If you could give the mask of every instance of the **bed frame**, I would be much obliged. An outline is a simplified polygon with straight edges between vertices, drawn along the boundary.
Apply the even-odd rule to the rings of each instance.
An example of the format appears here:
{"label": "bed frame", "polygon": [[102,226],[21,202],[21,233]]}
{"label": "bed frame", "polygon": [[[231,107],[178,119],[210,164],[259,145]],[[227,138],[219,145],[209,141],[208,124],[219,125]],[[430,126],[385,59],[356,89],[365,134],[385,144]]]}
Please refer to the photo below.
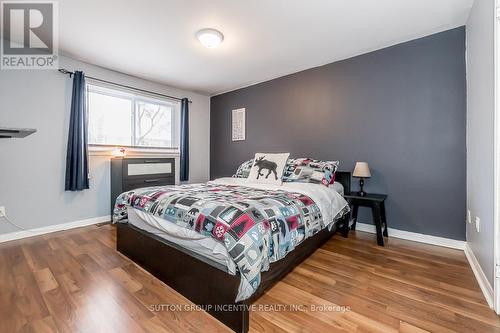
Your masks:
{"label": "bed frame", "polygon": [[[247,333],[249,328],[249,306],[255,300],[327,241],[339,230],[345,238],[349,230],[349,214],[346,214],[342,219],[336,222],[332,230],[324,229],[315,235],[305,240],[284,258],[271,264],[269,270],[261,273],[261,284],[251,298],[242,302],[234,303],[240,282],[240,274],[232,275],[227,272],[227,268],[202,256],[185,249],[178,245],[128,224],[117,223],[117,250],[171,287],[194,303],[200,306],[214,317],[236,332]],[[350,193],[351,172],[336,172],[336,180],[344,186],[345,193]]]}

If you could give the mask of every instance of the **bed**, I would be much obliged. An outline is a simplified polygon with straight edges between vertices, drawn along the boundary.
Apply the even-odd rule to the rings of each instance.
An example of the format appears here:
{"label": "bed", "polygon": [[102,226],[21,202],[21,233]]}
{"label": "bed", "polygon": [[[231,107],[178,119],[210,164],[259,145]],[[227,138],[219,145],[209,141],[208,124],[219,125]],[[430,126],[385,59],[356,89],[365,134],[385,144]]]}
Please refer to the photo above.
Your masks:
{"label": "bed", "polygon": [[[140,189],[137,193],[122,194],[122,204],[118,200],[114,218],[121,221],[117,225],[117,250],[135,262],[236,332],[247,332],[249,323],[249,306],[265,291],[311,254],[339,230],[345,238],[349,229],[348,206],[342,195],[350,192],[350,172],[336,172],[336,183],[322,190],[321,185],[285,184],[277,188],[267,185],[249,185],[240,180],[232,178],[222,178],[206,184],[177,187]],[[224,230],[225,238],[217,239],[219,225],[215,223],[209,228],[211,235],[207,234],[205,227],[211,221],[209,213],[203,215],[200,211],[208,206],[218,211],[218,218],[229,216],[232,226],[238,224],[242,215],[237,217],[229,207],[245,207],[251,218],[251,226],[243,224],[237,229],[242,232],[238,235],[232,230]],[[293,215],[290,210],[301,216],[301,221],[308,221],[297,225],[292,217],[286,220],[287,225],[274,235],[273,219],[268,217],[278,213]],[[274,213],[269,209],[263,219],[263,212],[249,205],[256,201],[269,207],[274,199],[281,204]],[[183,213],[167,211],[172,207],[172,200],[177,205],[185,205]],[[266,238],[260,239],[258,224],[263,224],[267,232],[261,232]],[[198,202],[198,209],[193,213],[193,201]],[[239,243],[229,245],[231,236]],[[174,191],[182,191],[182,196],[175,197]],[[167,223],[171,212],[174,223]],[[253,237],[251,244],[247,246],[248,237]],[[165,203],[164,196],[169,197],[170,202]],[[290,233],[281,232],[285,227]]]}

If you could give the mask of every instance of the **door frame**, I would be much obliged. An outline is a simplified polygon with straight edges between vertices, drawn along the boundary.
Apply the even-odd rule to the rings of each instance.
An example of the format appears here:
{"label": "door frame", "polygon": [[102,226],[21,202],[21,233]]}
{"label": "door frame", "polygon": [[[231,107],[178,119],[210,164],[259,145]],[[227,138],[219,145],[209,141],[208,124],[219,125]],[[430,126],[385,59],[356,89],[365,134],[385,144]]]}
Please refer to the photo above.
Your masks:
{"label": "door frame", "polygon": [[494,264],[494,309],[496,313],[500,315],[500,39],[500,0],[495,0],[494,21],[494,70],[495,74],[494,85],[495,104],[494,117]]}

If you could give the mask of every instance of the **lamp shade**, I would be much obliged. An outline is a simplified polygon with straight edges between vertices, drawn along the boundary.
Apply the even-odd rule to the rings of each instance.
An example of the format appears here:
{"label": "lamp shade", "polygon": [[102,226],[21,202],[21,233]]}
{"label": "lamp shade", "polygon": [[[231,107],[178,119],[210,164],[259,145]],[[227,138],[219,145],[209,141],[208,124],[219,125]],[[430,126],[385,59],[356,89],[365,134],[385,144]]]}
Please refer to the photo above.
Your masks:
{"label": "lamp shade", "polygon": [[367,162],[356,162],[356,163],[353,174],[354,177],[367,178],[371,177],[371,173]]}

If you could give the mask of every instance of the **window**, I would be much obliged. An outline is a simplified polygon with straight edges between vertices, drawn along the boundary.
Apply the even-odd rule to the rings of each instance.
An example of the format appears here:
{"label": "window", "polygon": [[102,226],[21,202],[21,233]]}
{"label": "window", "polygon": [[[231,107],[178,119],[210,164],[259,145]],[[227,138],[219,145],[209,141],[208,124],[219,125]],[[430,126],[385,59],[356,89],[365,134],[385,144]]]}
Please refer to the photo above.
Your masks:
{"label": "window", "polygon": [[178,136],[180,127],[178,114],[180,107],[179,103],[132,93],[89,84],[87,84],[87,105],[89,140],[89,145],[102,145],[121,146],[141,148],[177,148],[179,140]]}

